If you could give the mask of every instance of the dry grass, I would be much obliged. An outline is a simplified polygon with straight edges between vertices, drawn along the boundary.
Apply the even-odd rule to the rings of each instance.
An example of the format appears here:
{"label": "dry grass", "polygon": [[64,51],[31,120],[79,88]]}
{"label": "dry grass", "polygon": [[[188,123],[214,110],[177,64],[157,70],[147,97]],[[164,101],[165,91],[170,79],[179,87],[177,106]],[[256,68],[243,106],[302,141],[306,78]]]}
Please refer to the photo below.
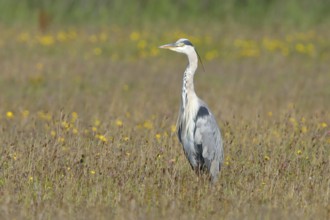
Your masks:
{"label": "dry grass", "polygon": [[225,163],[218,183],[212,188],[204,179],[198,179],[188,165],[173,129],[176,120],[180,96],[181,77],[186,61],[185,57],[165,51],[157,57],[120,61],[109,61],[108,57],[87,57],[76,55],[66,55],[64,46],[56,50],[30,49],[29,54],[19,45],[2,46],[9,52],[1,52],[0,103],[0,219],[22,218],[35,219],[64,218],[69,219],[156,219],[160,218],[197,219],[329,219],[330,213],[330,113],[330,86],[329,62],[325,59],[308,57],[297,54],[288,57],[277,54],[255,57],[224,59],[215,58],[205,63],[206,73],[200,72],[195,77],[196,91],[209,105],[219,122],[225,142]]}

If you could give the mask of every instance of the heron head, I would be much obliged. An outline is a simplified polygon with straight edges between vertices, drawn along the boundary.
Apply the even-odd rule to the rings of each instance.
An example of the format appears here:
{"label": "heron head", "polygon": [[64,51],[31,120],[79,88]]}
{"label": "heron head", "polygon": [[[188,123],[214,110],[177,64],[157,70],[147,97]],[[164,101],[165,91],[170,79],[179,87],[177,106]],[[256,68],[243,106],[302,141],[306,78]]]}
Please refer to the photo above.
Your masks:
{"label": "heron head", "polygon": [[195,51],[193,44],[187,39],[183,38],[180,39],[174,43],[172,43],[160,46],[159,48],[165,49],[169,49],[173,51],[175,51],[181,53],[188,54]]}
{"label": "heron head", "polygon": [[188,39],[182,38],[180,39],[174,43],[172,43],[160,46],[159,48],[165,49],[169,49],[177,52],[186,54],[188,57],[188,59],[195,54],[202,65],[204,72],[205,72],[203,64],[201,59],[198,53],[193,45]]}

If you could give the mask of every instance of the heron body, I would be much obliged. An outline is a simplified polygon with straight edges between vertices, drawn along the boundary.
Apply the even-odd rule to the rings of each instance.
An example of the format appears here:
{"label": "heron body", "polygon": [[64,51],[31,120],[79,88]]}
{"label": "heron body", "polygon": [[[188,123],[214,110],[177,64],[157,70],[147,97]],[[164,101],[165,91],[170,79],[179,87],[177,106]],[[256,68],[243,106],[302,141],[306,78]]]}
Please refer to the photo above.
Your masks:
{"label": "heron body", "polygon": [[191,166],[197,174],[204,173],[208,173],[210,176],[213,183],[217,180],[218,175],[220,171],[223,160],[223,147],[221,135],[219,128],[213,115],[206,103],[197,96],[194,89],[194,75],[198,66],[198,55],[194,47],[190,41],[186,39],[179,39],[177,42],[161,46],[160,48],[170,49],[177,52],[186,54],[188,58],[188,65],[184,73],[182,89],[182,99],[177,124],[178,139],[183,146],[185,154]]}

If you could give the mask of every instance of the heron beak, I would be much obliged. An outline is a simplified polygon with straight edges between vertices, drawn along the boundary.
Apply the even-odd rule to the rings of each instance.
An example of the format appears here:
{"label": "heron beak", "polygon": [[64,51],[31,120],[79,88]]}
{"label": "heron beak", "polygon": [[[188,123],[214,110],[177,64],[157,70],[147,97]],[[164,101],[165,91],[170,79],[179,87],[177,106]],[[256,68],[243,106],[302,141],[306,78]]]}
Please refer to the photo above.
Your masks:
{"label": "heron beak", "polygon": [[164,49],[170,49],[178,47],[177,46],[177,44],[175,43],[169,43],[171,44],[167,44],[165,45],[159,46],[159,48]]}

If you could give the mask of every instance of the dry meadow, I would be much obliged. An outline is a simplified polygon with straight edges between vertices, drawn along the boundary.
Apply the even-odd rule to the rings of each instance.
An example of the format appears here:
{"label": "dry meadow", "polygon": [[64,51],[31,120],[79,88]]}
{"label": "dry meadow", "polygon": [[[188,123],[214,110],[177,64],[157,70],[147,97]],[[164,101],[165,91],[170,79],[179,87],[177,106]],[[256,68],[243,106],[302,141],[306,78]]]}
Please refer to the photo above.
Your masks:
{"label": "dry meadow", "polygon": [[[329,33],[325,31],[287,32],[273,35],[265,31],[255,34],[234,30],[223,33],[216,32],[201,36],[194,32],[190,34],[178,31],[167,34],[125,29],[117,27],[93,29],[89,28],[54,30],[44,33],[31,29],[1,28],[0,43],[0,219],[253,219],[330,219],[330,48]],[[225,160],[218,183],[212,186],[203,178],[198,178],[190,168],[176,135],[175,126],[180,100],[182,74],[187,62],[183,55],[157,49],[158,45],[175,41],[180,37],[188,37],[196,46],[204,62],[205,72],[200,68],[195,77],[196,93],[207,102],[217,119],[224,140]]]}

